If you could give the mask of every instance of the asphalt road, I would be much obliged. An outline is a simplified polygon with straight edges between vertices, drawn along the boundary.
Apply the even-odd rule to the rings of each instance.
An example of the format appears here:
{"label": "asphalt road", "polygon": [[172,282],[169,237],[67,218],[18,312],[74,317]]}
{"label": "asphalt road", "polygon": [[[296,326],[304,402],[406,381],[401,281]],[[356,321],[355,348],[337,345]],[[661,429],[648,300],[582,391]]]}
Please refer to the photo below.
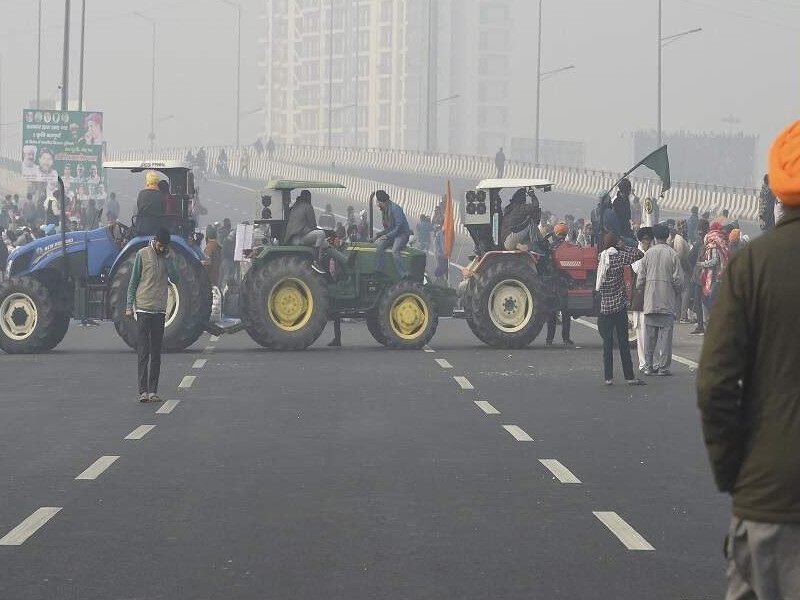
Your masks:
{"label": "asphalt road", "polygon": [[[33,514],[51,516],[19,545],[3,545],[31,531],[0,539],[0,599],[212,599],[537,598],[694,599],[722,597],[723,581],[721,542],[728,516],[727,499],[714,492],[701,441],[691,371],[677,364],[674,378],[651,380],[645,388],[601,385],[599,340],[595,331],[576,323],[573,335],[581,350],[545,349],[539,339],[528,349],[508,352],[480,346],[461,321],[443,319],[430,351],[386,351],[371,339],[362,323],[344,323],[344,349],[328,349],[329,330],[312,349],[299,353],[268,352],[258,347],[243,333],[212,341],[207,335],[186,352],[166,356],[160,391],[174,409],[158,415],[159,406],[135,401],[135,355],[124,347],[109,323],[96,328],[73,327],[57,350],[42,356],[0,356],[0,376],[5,384],[0,405],[0,463],[6,484],[0,488],[0,536],[6,536]],[[102,457],[120,457],[83,476],[95,479],[75,479]],[[143,425],[154,426],[139,439],[123,439]],[[675,352],[693,353],[679,342]]]}

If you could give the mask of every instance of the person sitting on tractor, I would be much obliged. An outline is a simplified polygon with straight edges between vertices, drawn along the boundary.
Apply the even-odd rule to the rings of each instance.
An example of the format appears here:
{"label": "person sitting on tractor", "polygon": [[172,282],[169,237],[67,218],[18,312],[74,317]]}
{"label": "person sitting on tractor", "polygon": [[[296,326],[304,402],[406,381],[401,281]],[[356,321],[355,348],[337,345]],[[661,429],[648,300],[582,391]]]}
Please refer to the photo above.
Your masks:
{"label": "person sitting on tractor", "polygon": [[402,262],[401,251],[407,246],[411,234],[411,230],[403,209],[397,204],[392,202],[387,192],[382,189],[374,193],[382,213],[383,230],[375,236],[376,246],[376,260],[375,267],[376,271],[382,271],[385,259],[384,252],[390,245],[394,261],[396,272],[404,280],[408,274]]}
{"label": "person sitting on tractor", "polygon": [[532,204],[526,203],[526,192],[524,188],[520,188],[513,195],[504,211],[501,226],[500,237],[503,241],[504,250],[519,250],[528,251],[533,244],[542,241],[538,230],[538,226],[541,218],[541,210],[538,200],[535,195],[531,194]]}
{"label": "person sitting on tractor", "polygon": [[325,232],[317,227],[316,217],[311,201],[311,194],[309,190],[302,190],[289,212],[286,228],[285,238],[287,245],[304,246],[313,246],[317,252],[315,268],[322,273],[328,271],[319,266],[319,260],[323,251],[327,251],[328,255],[341,265],[345,265],[349,262],[347,256],[339,250],[331,247],[326,238]]}
{"label": "person sitting on tractor", "polygon": [[163,226],[163,220],[165,212],[165,195],[159,188],[160,177],[155,171],[148,171],[145,176],[146,187],[139,192],[137,199],[136,230],[139,234],[148,235],[152,235]]}
{"label": "person sitting on tractor", "polygon": [[[558,314],[559,310],[561,314],[562,332],[562,340],[565,347],[574,347],[575,345],[570,336],[571,330],[571,316],[568,311],[568,289],[563,285],[561,281],[557,281],[556,300],[556,305],[553,310],[547,324],[546,346],[552,346],[555,337],[558,321]],[[555,251],[558,247],[565,243],[570,244],[566,240],[569,230],[569,226],[562,222],[555,225],[550,242],[551,253]]]}

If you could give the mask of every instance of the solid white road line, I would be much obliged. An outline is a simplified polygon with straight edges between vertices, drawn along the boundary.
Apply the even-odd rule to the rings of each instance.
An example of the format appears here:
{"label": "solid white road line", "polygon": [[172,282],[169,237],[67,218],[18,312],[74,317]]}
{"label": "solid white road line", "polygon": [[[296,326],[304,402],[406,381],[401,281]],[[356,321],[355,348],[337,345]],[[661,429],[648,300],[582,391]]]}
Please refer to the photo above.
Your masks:
{"label": "solid white road line", "polygon": [[178,386],[178,388],[184,388],[182,389],[188,388],[192,386],[197,376],[185,375],[181,381]]}
{"label": "solid white road line", "polygon": [[174,408],[179,404],[179,400],[170,399],[164,402],[155,413],[160,414],[167,414],[171,413]]}
{"label": "solid white road line", "polygon": [[435,359],[435,361],[438,365],[444,369],[452,369],[453,367],[451,363],[445,359],[438,359],[439,358]]}
{"label": "solid white road line", "polygon": [[150,431],[155,428],[155,425],[140,425],[128,434],[124,439],[129,440],[138,440],[143,438]]}
{"label": "solid white road line", "polygon": [[74,479],[79,480],[94,480],[116,461],[120,456],[101,456],[91,465]]}
{"label": "solid white road line", "polygon": [[[698,363],[687,358],[677,355],[673,353],[672,359],[677,362],[686,366],[693,370],[695,370],[699,367]],[[597,331],[599,326],[591,322],[581,318],[577,318],[579,319],[574,319],[575,322]]]}
{"label": "solid white road line", "polygon": [[500,411],[498,410],[491,404],[487,401],[479,400],[474,402],[478,407],[482,409],[485,414],[493,415],[500,414]]}
{"label": "solid white road line", "polygon": [[593,511],[593,514],[630,550],[641,550],[650,551],[655,550],[653,546],[615,512],[611,511]]}
{"label": "solid white road line", "polygon": [[209,341],[212,342],[216,342],[219,340],[219,336],[215,335],[211,335],[209,338]]}
{"label": "solid white road line", "polygon": [[20,545],[22,544],[62,509],[62,507],[42,507],[38,509],[8,533],[0,539],[0,545]]}
{"label": "solid white road line", "polygon": [[544,465],[561,483],[574,484],[578,484],[582,482],[566,467],[561,462],[556,459],[539,459],[540,463]]}
{"label": "solid white road line", "polygon": [[515,425],[503,425],[502,427],[507,431],[518,441],[533,441],[533,438],[522,429]]}
{"label": "solid white road line", "polygon": [[437,352],[433,349],[427,346],[426,346],[422,349],[427,353],[434,353]]}
{"label": "solid white road line", "polygon": [[471,383],[466,377],[462,376],[454,376],[454,380],[459,384],[462,390],[471,390],[475,388]]}
{"label": "solid white road line", "polygon": [[199,369],[205,366],[207,359],[198,359],[196,360],[195,360],[192,366],[193,369]]}

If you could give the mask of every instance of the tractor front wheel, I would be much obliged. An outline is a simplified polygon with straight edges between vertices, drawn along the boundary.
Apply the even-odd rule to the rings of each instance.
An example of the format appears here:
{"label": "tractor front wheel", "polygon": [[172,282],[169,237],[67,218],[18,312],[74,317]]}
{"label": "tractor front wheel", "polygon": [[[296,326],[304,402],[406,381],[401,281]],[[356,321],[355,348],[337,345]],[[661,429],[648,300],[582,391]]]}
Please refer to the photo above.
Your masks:
{"label": "tractor front wheel", "polygon": [[381,339],[376,336],[376,340],[390,348],[405,349],[419,349],[428,344],[435,334],[438,324],[438,315],[431,297],[422,285],[409,281],[400,281],[387,288],[380,297],[375,315],[377,328]]}
{"label": "tractor front wheel", "polygon": [[0,348],[9,354],[38,353],[52,349],[63,338],[62,331],[66,334],[66,329],[48,288],[35,278],[23,276],[7,278],[0,283]]}

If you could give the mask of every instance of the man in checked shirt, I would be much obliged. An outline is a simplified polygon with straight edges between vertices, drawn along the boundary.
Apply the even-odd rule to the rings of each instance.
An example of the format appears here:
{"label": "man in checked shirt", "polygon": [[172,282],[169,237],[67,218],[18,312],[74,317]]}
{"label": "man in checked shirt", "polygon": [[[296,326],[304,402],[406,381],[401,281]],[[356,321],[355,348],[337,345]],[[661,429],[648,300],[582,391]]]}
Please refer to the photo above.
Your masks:
{"label": "man in checked shirt", "polygon": [[629,304],[624,282],[624,267],[642,258],[644,253],[634,247],[628,247],[613,233],[607,233],[603,240],[603,250],[598,257],[599,263],[596,284],[596,289],[600,294],[600,315],[598,319],[598,329],[603,341],[604,380],[606,385],[613,385],[613,342],[616,335],[625,380],[628,385],[646,385],[643,381],[635,377],[628,341],[628,328],[627,309]]}

